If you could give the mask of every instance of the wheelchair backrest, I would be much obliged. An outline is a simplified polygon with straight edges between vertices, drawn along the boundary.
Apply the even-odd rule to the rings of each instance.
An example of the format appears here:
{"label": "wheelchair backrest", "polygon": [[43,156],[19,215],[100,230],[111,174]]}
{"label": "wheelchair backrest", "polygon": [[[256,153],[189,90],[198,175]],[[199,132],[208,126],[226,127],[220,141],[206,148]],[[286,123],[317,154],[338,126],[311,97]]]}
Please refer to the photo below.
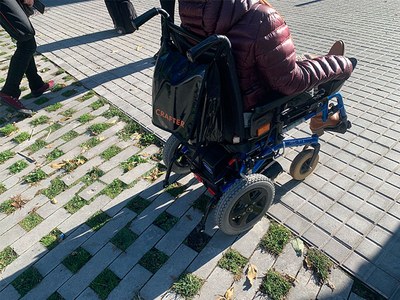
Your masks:
{"label": "wheelchair backrest", "polygon": [[153,124],[172,133],[183,141],[190,141],[199,143],[210,142],[216,142],[230,144],[240,143],[245,136],[243,113],[243,103],[236,73],[236,69],[230,47],[220,43],[206,44],[207,49],[193,59],[188,58],[191,49],[201,46],[206,42],[204,38],[199,37],[170,22],[163,28],[168,28],[168,32],[163,32],[164,39],[156,65],[153,80]]}

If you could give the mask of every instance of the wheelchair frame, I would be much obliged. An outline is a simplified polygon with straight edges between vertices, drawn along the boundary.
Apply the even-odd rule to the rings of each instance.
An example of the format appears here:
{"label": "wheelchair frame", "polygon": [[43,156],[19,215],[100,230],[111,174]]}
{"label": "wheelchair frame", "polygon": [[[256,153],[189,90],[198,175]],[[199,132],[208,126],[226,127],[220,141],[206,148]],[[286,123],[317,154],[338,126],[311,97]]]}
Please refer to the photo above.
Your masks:
{"label": "wheelchair frame", "polygon": [[[133,24],[136,29],[153,17],[159,14],[162,16],[162,50],[164,43],[173,43],[181,51],[186,54],[188,60],[192,62],[213,51],[225,55],[223,51],[227,50],[226,63],[229,71],[224,73],[232,84],[233,94],[231,90],[234,113],[238,120],[233,131],[239,136],[230,136],[231,140],[220,144],[212,143],[204,147],[223,147],[228,155],[228,164],[219,171],[217,178],[207,173],[206,162],[199,152],[199,147],[191,145],[188,141],[176,141],[172,135],[164,149],[168,149],[172,153],[163,153],[164,159],[167,169],[164,181],[164,188],[168,185],[171,172],[178,164],[178,160],[183,159],[183,174],[193,172],[196,178],[203,183],[213,197],[209,202],[202,219],[197,228],[200,232],[204,230],[206,220],[213,206],[217,206],[216,218],[221,230],[228,234],[237,234],[249,229],[262,218],[272,203],[275,193],[275,189],[271,180],[263,175],[253,175],[262,173],[270,167],[286,148],[303,146],[303,149],[293,161],[289,171],[294,179],[301,180],[310,175],[318,163],[320,146],[318,135],[314,134],[310,137],[289,139],[284,139],[282,134],[322,112],[322,120],[326,121],[330,114],[339,111],[343,125],[338,132],[344,133],[351,125],[347,117],[341,94],[338,92],[343,82],[334,82],[329,86],[328,91],[322,89],[315,95],[298,101],[297,95],[283,97],[265,105],[254,109],[253,114],[263,115],[263,113],[276,112],[273,116],[272,125],[267,134],[255,137],[248,133],[252,131],[251,125],[245,126],[245,115],[233,57],[230,51],[230,40],[224,36],[213,35],[202,40],[174,24],[165,10],[157,8],[153,8],[134,20]],[[241,227],[242,216],[250,217],[253,210],[248,213],[248,207],[259,211],[259,214]],[[254,203],[250,203],[248,199],[254,193],[258,195]],[[236,209],[241,212],[239,218],[231,213]],[[336,105],[329,106],[331,99],[336,99]],[[292,104],[295,108],[288,108],[288,104]],[[302,111],[296,111],[296,107],[301,107]],[[242,198],[249,202],[244,205]],[[186,45],[179,45],[183,41]],[[236,193],[240,196],[237,200]],[[236,220],[240,223],[237,227]]]}

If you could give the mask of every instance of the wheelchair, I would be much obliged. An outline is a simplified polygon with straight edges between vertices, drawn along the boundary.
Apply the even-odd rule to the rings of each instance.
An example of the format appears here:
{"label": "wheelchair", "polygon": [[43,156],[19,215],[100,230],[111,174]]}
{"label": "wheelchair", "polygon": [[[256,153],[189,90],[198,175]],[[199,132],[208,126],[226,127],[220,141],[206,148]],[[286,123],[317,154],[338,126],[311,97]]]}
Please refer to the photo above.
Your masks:
{"label": "wheelchair", "polygon": [[221,35],[213,35],[206,38],[197,36],[174,24],[165,10],[155,7],[132,21],[136,29],[155,16],[162,15],[162,41],[154,72],[152,98],[153,112],[152,121],[154,125],[171,133],[163,149],[162,157],[167,169],[163,187],[168,185],[171,172],[184,175],[192,172],[197,180],[202,182],[211,196],[202,219],[197,228],[203,232],[206,220],[214,207],[215,224],[227,235],[236,235],[249,230],[264,216],[273,202],[275,194],[274,178],[277,174],[270,170],[277,166],[276,159],[282,155],[285,148],[302,146],[303,150],[292,161],[289,172],[295,180],[302,180],[311,174],[316,167],[319,159],[319,136],[315,134],[304,138],[285,139],[284,134],[317,114],[322,112],[322,118],[325,122],[329,115],[339,111],[341,120],[335,131],[343,134],[351,125],[347,117],[342,97],[339,91],[345,81],[333,81],[322,85],[315,94],[305,93],[277,98],[265,105],[257,107],[248,112],[243,111],[243,104],[229,39]]}

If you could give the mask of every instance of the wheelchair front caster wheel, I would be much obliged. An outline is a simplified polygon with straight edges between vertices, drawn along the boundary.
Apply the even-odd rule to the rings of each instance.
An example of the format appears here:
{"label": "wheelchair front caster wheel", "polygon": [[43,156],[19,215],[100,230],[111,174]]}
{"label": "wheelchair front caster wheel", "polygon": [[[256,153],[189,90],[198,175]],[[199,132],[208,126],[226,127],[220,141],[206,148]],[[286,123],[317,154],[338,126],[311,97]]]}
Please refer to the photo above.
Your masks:
{"label": "wheelchair front caster wheel", "polygon": [[162,159],[166,167],[167,167],[172,163],[173,163],[172,167],[172,171],[177,174],[184,175],[188,174],[191,172],[190,167],[183,153],[178,153],[178,155],[175,161],[174,160],[173,162],[176,151],[180,151],[181,143],[175,136],[171,135],[166,142],[162,153]]}
{"label": "wheelchair front caster wheel", "polygon": [[215,213],[215,220],[221,231],[229,235],[236,235],[246,231],[253,227],[266,213],[273,201],[275,194],[275,188],[273,182],[268,178],[261,174],[252,174],[236,180],[222,196],[218,201]]}
{"label": "wheelchair front caster wheel", "polygon": [[303,180],[313,172],[317,165],[319,160],[319,155],[317,154],[312,164],[312,158],[315,150],[313,149],[308,149],[299,153],[294,159],[290,167],[290,175],[296,180]]}

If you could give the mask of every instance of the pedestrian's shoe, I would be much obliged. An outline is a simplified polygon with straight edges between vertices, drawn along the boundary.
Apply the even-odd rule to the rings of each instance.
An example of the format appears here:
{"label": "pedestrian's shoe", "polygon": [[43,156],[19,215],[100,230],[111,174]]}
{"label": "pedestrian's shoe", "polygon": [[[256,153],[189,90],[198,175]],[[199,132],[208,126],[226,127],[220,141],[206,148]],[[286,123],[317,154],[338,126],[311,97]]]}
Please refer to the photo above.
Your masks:
{"label": "pedestrian's shoe", "polygon": [[23,105],[19,99],[8,95],[2,92],[0,92],[0,101],[5,104],[11,107],[20,113],[25,115],[27,116],[31,116],[33,115],[33,111],[28,109]]}
{"label": "pedestrian's shoe", "polygon": [[55,81],[51,80],[46,83],[44,83],[42,87],[36,90],[31,90],[31,94],[35,97],[39,97],[40,96],[45,92],[50,89],[53,88],[54,84],[54,82]]}
{"label": "pedestrian's shoe", "polygon": [[320,136],[326,131],[341,133],[343,134],[347,132],[347,129],[351,128],[351,122],[347,120],[347,116],[343,118],[340,117],[339,111],[335,113],[330,115],[329,115],[325,123],[322,120],[322,112],[311,118],[310,124],[310,128],[313,134],[318,134],[316,135]]}
{"label": "pedestrian's shoe", "polygon": [[344,43],[342,40],[337,40],[332,46],[328,53],[328,55],[336,55],[343,56],[345,52],[345,48]]}

